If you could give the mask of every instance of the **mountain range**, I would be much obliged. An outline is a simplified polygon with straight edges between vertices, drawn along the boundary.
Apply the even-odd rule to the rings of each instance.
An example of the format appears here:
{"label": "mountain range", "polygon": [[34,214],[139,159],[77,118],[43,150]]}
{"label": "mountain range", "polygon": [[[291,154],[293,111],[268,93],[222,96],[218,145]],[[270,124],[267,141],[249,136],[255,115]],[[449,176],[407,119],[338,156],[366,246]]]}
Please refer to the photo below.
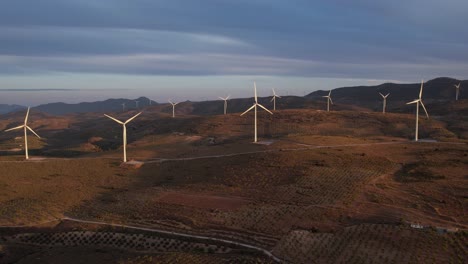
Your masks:
{"label": "mountain range", "polygon": [[[334,104],[331,110],[349,110],[380,111],[382,104],[382,99],[379,93],[385,94],[390,93],[387,99],[387,107],[388,111],[405,112],[415,108],[404,104],[418,97],[420,83],[405,84],[385,83],[374,86],[366,86],[344,87],[333,89],[331,95]],[[172,107],[168,103],[161,104],[144,97],[140,97],[136,99],[110,99],[103,101],[69,104],[60,102],[44,104],[33,108],[39,111],[55,115],[63,115],[75,113],[100,112],[115,112],[136,109],[138,100],[138,108],[145,108],[150,106],[168,113],[172,111]],[[468,86],[468,80],[459,80],[445,77],[441,77],[425,82],[424,87],[423,100],[427,106],[433,104],[438,105],[455,100],[455,85],[461,83],[460,94],[459,98],[463,100],[466,96],[463,88]],[[328,94],[328,91],[318,90],[303,96],[284,96],[277,101],[277,109],[294,108],[324,109],[326,102],[323,96]],[[195,102],[188,101],[183,102],[176,106],[178,113],[198,115],[210,115],[223,113],[223,103],[219,100]],[[243,111],[252,104],[254,98],[240,98],[228,100],[228,112],[239,112]],[[0,114],[17,111],[25,108],[24,106],[0,104]],[[259,102],[267,107],[271,107],[270,97],[260,97]]]}

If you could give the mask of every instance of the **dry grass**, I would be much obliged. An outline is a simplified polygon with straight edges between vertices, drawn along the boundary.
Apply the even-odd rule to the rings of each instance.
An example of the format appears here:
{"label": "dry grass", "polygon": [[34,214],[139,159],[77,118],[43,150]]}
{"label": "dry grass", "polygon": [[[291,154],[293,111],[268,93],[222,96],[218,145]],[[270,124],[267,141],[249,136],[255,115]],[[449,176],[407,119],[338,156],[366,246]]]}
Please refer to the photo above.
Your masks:
{"label": "dry grass", "polygon": [[[118,160],[121,156],[119,129],[109,130],[106,124],[83,119],[85,130],[58,131],[56,141],[48,141],[43,153],[68,153],[72,150],[89,158],[47,160],[40,162],[19,162],[21,157],[9,156],[0,158],[0,224],[27,224],[65,215],[88,219],[131,224],[227,238],[259,245],[271,249],[294,262],[308,263],[312,260],[319,262],[418,262],[427,259],[437,262],[459,261],[459,255],[467,252],[459,245],[466,242],[466,234],[440,236],[432,231],[414,231],[399,225],[405,222],[419,222],[428,225],[466,227],[467,164],[466,145],[406,142],[412,135],[414,118],[410,115],[343,112],[320,112],[309,110],[289,110],[276,112],[274,117],[261,116],[260,134],[274,143],[268,146],[251,144],[252,120],[234,115],[197,118],[186,117],[176,120],[158,116],[155,122],[168,122],[158,126],[143,118],[132,125],[128,151],[129,157],[144,160],[159,158],[178,158],[239,153],[265,150],[271,152],[189,160],[172,160],[144,164],[140,169],[120,168]],[[421,136],[448,141],[462,142],[439,121],[422,121]],[[444,250],[433,249],[431,242],[438,239],[448,241]],[[71,146],[65,146],[63,139],[71,135],[81,135]],[[123,260],[133,264],[146,260],[131,256]],[[183,255],[194,262],[209,259]],[[408,243],[401,246],[391,242],[399,238]],[[372,145],[383,141],[396,144]],[[314,149],[293,150],[309,147]],[[312,148],[319,146],[335,147]]]}

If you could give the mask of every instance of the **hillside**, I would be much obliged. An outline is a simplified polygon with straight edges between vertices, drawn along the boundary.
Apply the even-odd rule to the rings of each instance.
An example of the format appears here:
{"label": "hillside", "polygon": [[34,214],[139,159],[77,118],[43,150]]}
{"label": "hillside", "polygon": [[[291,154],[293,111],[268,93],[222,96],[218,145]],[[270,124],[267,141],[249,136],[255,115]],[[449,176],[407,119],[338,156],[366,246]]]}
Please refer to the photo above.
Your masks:
{"label": "hillside", "polygon": [[26,107],[20,105],[12,104],[14,105],[4,104],[0,104],[0,114],[4,114],[20,110],[26,108]]}
{"label": "hillside", "polygon": [[[406,102],[411,101],[418,97],[420,87],[420,83],[407,84],[385,83],[374,86],[367,86],[345,87],[333,89],[332,94],[332,99],[335,104],[346,104],[357,105],[368,108],[375,111],[380,111],[382,104],[382,99],[378,92],[384,94],[391,93],[387,99],[387,109],[391,111],[406,112],[410,107],[405,106]],[[450,78],[442,77],[425,82],[424,85],[423,100],[427,106],[431,104],[439,104],[451,101],[455,101],[455,84],[461,83],[460,94],[460,99],[467,99],[467,94],[464,87],[468,87],[468,80],[458,80]],[[322,96],[327,95],[328,91],[321,90],[310,93],[304,97],[317,100],[324,100]]]}
{"label": "hillside", "polygon": [[[108,99],[104,101],[90,102],[84,102],[76,104],[69,104],[61,102],[45,104],[34,107],[34,109],[47,113],[57,115],[63,115],[73,113],[100,112],[116,112],[124,110],[122,104],[125,104],[125,110],[133,109],[137,109],[135,101],[138,101],[138,107],[141,108],[149,106],[150,102],[150,99],[145,97],[140,97],[136,99]],[[151,105],[156,105],[157,103],[155,101],[151,101]]]}

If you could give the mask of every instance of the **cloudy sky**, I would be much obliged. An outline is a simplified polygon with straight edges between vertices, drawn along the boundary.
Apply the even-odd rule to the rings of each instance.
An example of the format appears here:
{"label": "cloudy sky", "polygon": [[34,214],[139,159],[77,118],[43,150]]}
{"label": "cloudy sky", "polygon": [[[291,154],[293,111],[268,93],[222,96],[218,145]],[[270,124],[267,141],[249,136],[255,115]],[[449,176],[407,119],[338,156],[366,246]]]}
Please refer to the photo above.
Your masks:
{"label": "cloudy sky", "polygon": [[468,68],[468,0],[400,0],[386,1],[364,0],[165,0],[16,0],[0,2],[0,103],[36,104],[55,101],[75,102],[120,97],[135,98],[139,96],[147,96],[161,102],[171,98],[175,100],[206,100],[229,94],[235,97],[251,96],[252,83],[255,79],[261,95],[269,95],[273,87],[281,94],[303,95],[314,90],[334,88],[349,85],[372,85],[384,82],[417,82],[422,78],[427,79],[443,76],[466,79]]}

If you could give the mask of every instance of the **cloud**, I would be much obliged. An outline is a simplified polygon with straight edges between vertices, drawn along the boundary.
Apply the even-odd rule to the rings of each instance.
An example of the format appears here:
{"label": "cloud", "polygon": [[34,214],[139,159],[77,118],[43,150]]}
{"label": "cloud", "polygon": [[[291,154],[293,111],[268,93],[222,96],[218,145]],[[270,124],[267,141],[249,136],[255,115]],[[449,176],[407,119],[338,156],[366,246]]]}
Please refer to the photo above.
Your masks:
{"label": "cloud", "polygon": [[361,76],[372,80],[376,75],[388,79],[392,79],[396,76],[407,79],[416,76],[420,76],[421,72],[435,76],[457,74],[461,76],[468,70],[468,63],[447,63],[441,64],[436,61],[432,62],[428,61],[423,63],[402,63],[398,62],[381,64],[354,62],[356,63],[342,62],[321,61],[254,55],[247,55],[212,53],[194,53],[186,54],[151,53],[147,54],[115,55],[63,56],[33,56],[0,56],[0,65],[14,64],[19,70],[31,73],[36,70],[42,73],[100,73],[138,75],[185,75],[189,76],[210,75],[266,75],[339,78],[355,78]]}
{"label": "cloud", "polygon": [[415,75],[464,75],[468,67],[468,32],[464,10],[468,10],[468,2],[460,0],[439,1],[433,0],[397,0],[388,2],[363,0],[350,1],[342,0],[315,1],[297,0],[286,1],[274,0],[206,0],[202,3],[190,0],[165,0],[161,1],[139,0],[130,1],[118,0],[51,0],[35,1],[17,0],[4,2],[0,11],[0,74],[48,74],[56,72],[144,74],[186,75],[257,74],[325,77],[350,76],[354,78],[379,79],[400,79],[404,76]]}

